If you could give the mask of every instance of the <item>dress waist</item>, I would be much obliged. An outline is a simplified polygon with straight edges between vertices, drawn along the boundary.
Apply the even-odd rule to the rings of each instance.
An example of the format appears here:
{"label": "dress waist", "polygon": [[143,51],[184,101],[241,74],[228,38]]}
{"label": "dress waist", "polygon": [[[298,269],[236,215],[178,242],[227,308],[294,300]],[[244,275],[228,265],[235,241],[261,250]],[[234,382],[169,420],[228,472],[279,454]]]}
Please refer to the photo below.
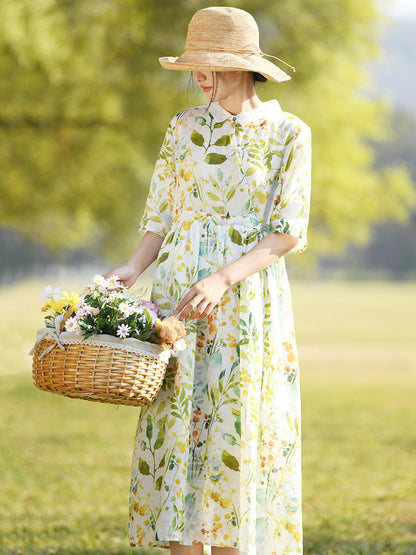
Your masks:
{"label": "dress waist", "polygon": [[175,215],[172,222],[172,225],[180,225],[186,222],[188,223],[199,222],[201,223],[203,227],[207,227],[211,225],[241,227],[252,230],[261,231],[262,221],[252,216],[243,216],[223,215],[216,213],[214,214],[203,211],[198,211],[186,210]]}

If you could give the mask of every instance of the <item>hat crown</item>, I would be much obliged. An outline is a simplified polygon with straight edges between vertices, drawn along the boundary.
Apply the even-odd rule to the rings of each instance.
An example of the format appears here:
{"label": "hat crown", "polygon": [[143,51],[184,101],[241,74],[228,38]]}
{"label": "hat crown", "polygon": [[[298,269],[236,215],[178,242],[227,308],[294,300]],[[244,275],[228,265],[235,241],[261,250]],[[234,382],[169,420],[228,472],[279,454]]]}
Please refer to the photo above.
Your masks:
{"label": "hat crown", "polygon": [[245,11],[234,7],[209,7],[200,10],[194,14],[189,24],[185,48],[186,51],[201,50],[216,51],[220,50],[234,52],[239,51],[256,52],[260,52],[258,26],[252,15]]}

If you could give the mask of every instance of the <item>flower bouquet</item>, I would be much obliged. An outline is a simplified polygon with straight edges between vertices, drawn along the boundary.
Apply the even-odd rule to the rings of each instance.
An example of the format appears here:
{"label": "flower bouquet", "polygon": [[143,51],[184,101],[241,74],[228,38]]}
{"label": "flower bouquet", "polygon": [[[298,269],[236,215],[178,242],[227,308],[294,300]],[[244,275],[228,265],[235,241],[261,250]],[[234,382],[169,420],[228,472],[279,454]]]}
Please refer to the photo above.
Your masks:
{"label": "flower bouquet", "polygon": [[172,315],[161,320],[157,305],[132,294],[121,284],[116,275],[106,279],[100,275],[96,275],[93,284],[81,298],[75,293],[69,294],[48,286],[40,294],[44,302],[42,310],[45,314],[45,327],[39,330],[36,343],[33,349],[33,381],[38,388],[70,397],[117,404],[142,405],[151,403],[161,387],[169,358],[185,348],[183,323]]}

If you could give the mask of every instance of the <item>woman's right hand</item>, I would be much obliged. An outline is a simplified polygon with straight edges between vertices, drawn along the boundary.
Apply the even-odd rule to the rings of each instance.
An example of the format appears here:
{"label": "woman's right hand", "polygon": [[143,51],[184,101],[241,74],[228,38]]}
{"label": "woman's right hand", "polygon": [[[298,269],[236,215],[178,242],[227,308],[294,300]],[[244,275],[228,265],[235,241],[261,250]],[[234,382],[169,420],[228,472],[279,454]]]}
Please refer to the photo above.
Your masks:
{"label": "woman's right hand", "polygon": [[129,265],[125,264],[125,265],[110,271],[103,275],[107,279],[114,275],[118,276],[119,280],[125,287],[129,288],[136,282],[138,275],[135,269]]}

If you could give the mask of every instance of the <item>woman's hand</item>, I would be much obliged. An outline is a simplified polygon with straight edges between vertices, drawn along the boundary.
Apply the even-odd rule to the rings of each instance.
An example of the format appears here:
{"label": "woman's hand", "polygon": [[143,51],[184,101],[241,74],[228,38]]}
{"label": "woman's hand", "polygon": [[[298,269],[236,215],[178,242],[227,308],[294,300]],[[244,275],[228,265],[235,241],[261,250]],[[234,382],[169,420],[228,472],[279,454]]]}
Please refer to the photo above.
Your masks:
{"label": "woman's hand", "polygon": [[136,281],[138,276],[136,270],[132,267],[126,264],[107,273],[103,276],[107,279],[114,275],[118,276],[120,283],[129,289]]}
{"label": "woman's hand", "polygon": [[216,305],[228,287],[228,285],[223,277],[218,272],[210,275],[202,279],[195,284],[185,296],[175,310],[174,314],[182,319],[187,317],[190,312],[193,312],[189,319],[194,320],[199,320],[205,318],[212,310]]}

